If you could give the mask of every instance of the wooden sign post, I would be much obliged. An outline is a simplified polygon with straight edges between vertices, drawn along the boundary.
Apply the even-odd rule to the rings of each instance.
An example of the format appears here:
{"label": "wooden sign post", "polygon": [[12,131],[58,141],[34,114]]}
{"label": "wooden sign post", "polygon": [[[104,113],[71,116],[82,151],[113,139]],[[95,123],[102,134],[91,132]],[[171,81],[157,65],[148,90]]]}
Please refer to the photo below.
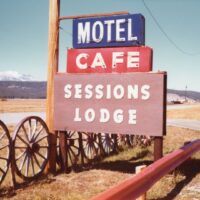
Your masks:
{"label": "wooden sign post", "polygon": [[50,151],[51,159],[49,160],[49,164],[46,171],[54,173],[56,169],[56,134],[54,130],[53,123],[54,109],[53,104],[54,106],[54,76],[58,70],[59,40],[59,26],[60,4],[60,0],[50,0],[49,9],[49,26],[48,47],[48,73],[47,90],[47,94],[46,115],[46,122],[49,128],[51,134],[50,141]]}

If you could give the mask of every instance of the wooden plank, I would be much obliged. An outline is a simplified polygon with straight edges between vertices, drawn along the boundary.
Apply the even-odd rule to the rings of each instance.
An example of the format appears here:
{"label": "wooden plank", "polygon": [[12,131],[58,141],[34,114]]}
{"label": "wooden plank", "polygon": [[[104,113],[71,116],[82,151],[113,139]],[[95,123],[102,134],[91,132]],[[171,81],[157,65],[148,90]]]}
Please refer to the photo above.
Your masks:
{"label": "wooden plank", "polygon": [[113,16],[114,15],[121,15],[130,14],[126,11],[122,11],[120,12],[104,13],[88,14],[82,15],[66,16],[60,17],[59,20],[63,20],[74,19],[84,18],[97,17]]}

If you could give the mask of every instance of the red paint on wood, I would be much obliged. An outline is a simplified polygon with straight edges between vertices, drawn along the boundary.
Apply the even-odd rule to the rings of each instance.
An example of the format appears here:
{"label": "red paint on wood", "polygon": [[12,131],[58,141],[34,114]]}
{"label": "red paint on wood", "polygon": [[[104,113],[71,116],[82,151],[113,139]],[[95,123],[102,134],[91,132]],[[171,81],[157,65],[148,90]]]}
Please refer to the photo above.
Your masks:
{"label": "red paint on wood", "polygon": [[146,192],[159,180],[177,167],[184,162],[189,158],[195,153],[199,151],[200,151],[200,140],[196,140],[186,145],[179,149],[165,156],[152,164],[146,168],[140,173],[124,181],[123,181],[116,186],[102,193],[91,199],[92,200],[116,200],[114,199],[121,200],[126,200],[135,199]]}
{"label": "red paint on wood", "polygon": [[164,92],[163,88],[165,74],[161,73],[157,74],[153,73],[134,73],[130,74],[59,74],[55,76],[55,109],[54,124],[55,130],[72,130],[90,132],[105,132],[110,133],[133,134],[159,136],[163,136],[163,125],[165,120],[164,115]]}
{"label": "red paint on wood", "polygon": [[87,49],[68,49],[67,64],[67,73],[103,73],[120,72],[118,73],[125,72],[148,72],[152,70],[152,49],[148,47],[123,47],[119,48],[109,48]]}

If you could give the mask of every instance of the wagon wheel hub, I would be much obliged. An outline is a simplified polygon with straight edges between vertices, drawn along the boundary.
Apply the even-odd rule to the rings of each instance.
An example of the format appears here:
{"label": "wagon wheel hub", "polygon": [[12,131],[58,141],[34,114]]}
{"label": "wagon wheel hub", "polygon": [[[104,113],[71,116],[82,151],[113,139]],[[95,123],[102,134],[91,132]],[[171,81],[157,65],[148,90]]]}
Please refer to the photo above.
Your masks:
{"label": "wagon wheel hub", "polygon": [[38,143],[31,143],[28,148],[28,152],[32,154],[35,153],[39,152],[40,146]]}
{"label": "wagon wheel hub", "polygon": [[67,139],[67,146],[74,146],[75,142],[74,139]]}
{"label": "wagon wheel hub", "polygon": [[95,141],[94,137],[88,137],[88,143],[92,144],[92,143],[96,142]]}

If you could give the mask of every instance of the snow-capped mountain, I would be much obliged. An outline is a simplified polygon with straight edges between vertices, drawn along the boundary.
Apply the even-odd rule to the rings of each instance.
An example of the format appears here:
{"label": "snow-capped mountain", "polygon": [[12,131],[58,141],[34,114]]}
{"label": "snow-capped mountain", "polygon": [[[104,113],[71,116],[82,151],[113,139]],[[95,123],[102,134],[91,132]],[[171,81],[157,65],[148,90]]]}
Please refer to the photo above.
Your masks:
{"label": "snow-capped mountain", "polygon": [[0,81],[36,81],[31,75],[25,74],[21,74],[15,71],[7,71],[1,72],[0,70]]}

